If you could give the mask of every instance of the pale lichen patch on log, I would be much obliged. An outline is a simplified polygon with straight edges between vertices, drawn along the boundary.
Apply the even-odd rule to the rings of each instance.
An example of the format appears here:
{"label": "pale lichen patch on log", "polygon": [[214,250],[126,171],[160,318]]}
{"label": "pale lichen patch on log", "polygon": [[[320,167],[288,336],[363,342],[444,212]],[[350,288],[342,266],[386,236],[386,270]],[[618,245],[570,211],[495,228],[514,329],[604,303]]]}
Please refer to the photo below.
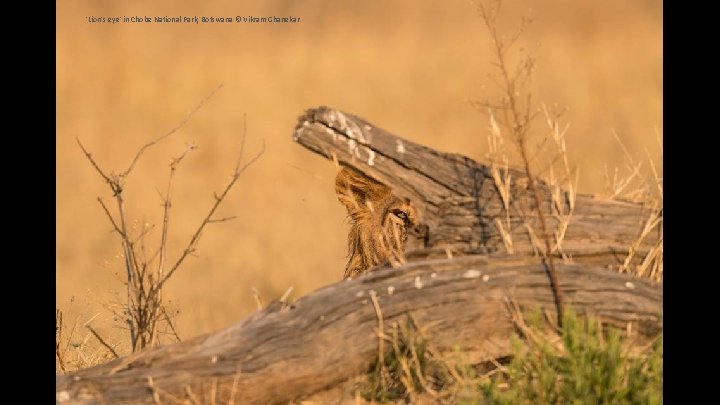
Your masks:
{"label": "pale lichen patch on log", "polygon": [[374,161],[376,154],[373,150],[368,148],[368,162],[367,162],[369,166],[374,166]]}
{"label": "pale lichen patch on log", "polygon": [[59,403],[65,402],[70,400],[70,394],[65,390],[61,391],[56,393],[56,401]]}
{"label": "pale lichen patch on log", "polygon": [[299,140],[301,133],[304,129],[310,125],[308,121],[303,121],[302,126],[297,128],[293,133],[293,140],[297,142]]}
{"label": "pale lichen patch on log", "polygon": [[423,284],[419,276],[416,276],[414,280],[414,285],[416,289],[420,289],[423,288]]}
{"label": "pale lichen patch on log", "polygon": [[400,140],[396,140],[396,151],[399,153],[405,153],[405,148],[403,142]]}
{"label": "pale lichen patch on log", "polygon": [[388,295],[393,295],[394,291],[395,291],[395,287],[393,286],[389,286],[387,287]]}
{"label": "pale lichen patch on log", "polygon": [[629,289],[634,289],[635,287],[635,285],[631,282],[629,281],[625,283],[625,287]]}
{"label": "pale lichen patch on log", "polygon": [[484,282],[487,282],[490,278],[490,276],[486,274],[482,276],[482,278]]}
{"label": "pale lichen patch on log", "polygon": [[481,272],[478,270],[473,269],[466,271],[463,275],[464,278],[467,278],[472,279],[477,278],[481,276]]}
{"label": "pale lichen patch on log", "polygon": [[345,133],[349,137],[358,141],[364,144],[366,141],[361,129],[358,125],[354,120],[348,120],[346,116],[341,112],[335,110],[330,113],[330,119],[338,124],[338,129]]}
{"label": "pale lichen patch on log", "polygon": [[[337,135],[337,133],[331,129],[329,128],[325,128],[326,133],[330,134],[331,135]],[[342,141],[343,140],[345,139],[341,137]]]}
{"label": "pale lichen patch on log", "polygon": [[353,139],[349,139],[348,142],[348,152],[351,156],[352,155],[355,153],[356,153],[357,146],[357,142]]}

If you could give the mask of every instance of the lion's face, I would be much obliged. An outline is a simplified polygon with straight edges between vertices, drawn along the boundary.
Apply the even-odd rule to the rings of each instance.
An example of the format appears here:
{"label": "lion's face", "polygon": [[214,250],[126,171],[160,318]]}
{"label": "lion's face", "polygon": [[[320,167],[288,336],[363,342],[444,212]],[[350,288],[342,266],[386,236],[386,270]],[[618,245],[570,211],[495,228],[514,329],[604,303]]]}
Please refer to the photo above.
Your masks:
{"label": "lion's face", "polygon": [[397,264],[404,261],[404,245],[408,237],[408,233],[418,224],[417,212],[408,201],[393,194],[390,188],[367,177],[351,169],[345,168],[338,174],[335,185],[338,199],[347,208],[351,223],[351,227],[348,238],[348,250],[349,260],[344,274],[345,278],[360,274],[381,263]]}

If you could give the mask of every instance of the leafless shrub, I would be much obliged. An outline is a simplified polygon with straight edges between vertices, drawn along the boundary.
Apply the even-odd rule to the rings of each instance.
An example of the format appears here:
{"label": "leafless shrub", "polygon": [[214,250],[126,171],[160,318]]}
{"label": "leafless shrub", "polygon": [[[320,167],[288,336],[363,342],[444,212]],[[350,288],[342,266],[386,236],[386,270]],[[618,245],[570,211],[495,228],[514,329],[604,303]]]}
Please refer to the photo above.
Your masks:
{"label": "leafless shrub", "polygon": [[[133,352],[158,343],[161,323],[165,325],[174,336],[179,339],[167,310],[162,294],[165,283],[176,273],[187,257],[195,252],[205,227],[210,224],[229,220],[235,217],[215,218],[216,211],[243,172],[263,154],[264,148],[247,162],[243,162],[243,154],[247,127],[243,127],[239,154],[231,179],[222,191],[214,196],[214,201],[178,258],[173,261],[167,261],[168,235],[171,217],[173,183],[178,167],[196,146],[191,144],[178,156],[171,160],[168,181],[163,200],[163,222],[157,249],[148,257],[145,250],[145,240],[153,227],[145,226],[138,233],[134,233],[130,225],[124,197],[127,180],[132,173],[135,166],[146,150],[177,132],[222,86],[214,90],[204,99],[170,131],[147,143],[138,150],[128,167],[118,174],[103,169],[77,138],[77,142],[88,160],[113,193],[116,209],[115,215],[101,197],[97,200],[121,241],[126,279],[127,298],[122,310],[117,316],[123,319],[129,331],[131,345]],[[113,350],[94,330],[90,329],[94,336],[111,351]]]}
{"label": "leafless shrub", "polygon": [[[544,243],[544,249],[540,246],[535,246],[536,251],[542,254],[553,289],[558,312],[558,323],[561,327],[563,308],[563,295],[557,279],[554,262],[554,251],[560,249],[562,237],[569,221],[570,212],[557,211],[564,225],[555,235],[555,244],[551,239],[551,234],[541,205],[542,199],[534,166],[537,154],[530,156],[530,143],[532,123],[541,110],[533,107],[533,94],[527,88],[532,78],[535,62],[533,58],[527,55],[522,55],[513,71],[508,60],[510,51],[521,35],[530,21],[523,19],[522,26],[508,39],[499,34],[497,21],[502,5],[502,0],[493,0],[477,5],[482,20],[489,33],[495,58],[493,65],[499,74],[490,77],[501,93],[496,101],[490,101],[489,96],[483,101],[473,102],[479,111],[487,115],[490,123],[489,142],[490,146],[491,172],[502,201],[506,214],[505,227],[499,219],[496,224],[503,237],[503,241],[509,253],[513,253],[510,218],[511,179],[508,173],[508,159],[504,153],[502,133],[503,129],[509,133],[527,178],[515,180],[516,184],[521,181],[531,193],[540,226],[538,239],[535,235],[536,231],[526,222],[525,226],[534,245],[536,241]],[[557,131],[557,127],[546,113],[551,129],[556,129],[553,133],[553,138],[564,153],[564,131]],[[546,136],[537,147],[538,152],[550,136]],[[502,157],[502,166],[498,168],[497,158]],[[565,207],[558,200],[556,206]]]}

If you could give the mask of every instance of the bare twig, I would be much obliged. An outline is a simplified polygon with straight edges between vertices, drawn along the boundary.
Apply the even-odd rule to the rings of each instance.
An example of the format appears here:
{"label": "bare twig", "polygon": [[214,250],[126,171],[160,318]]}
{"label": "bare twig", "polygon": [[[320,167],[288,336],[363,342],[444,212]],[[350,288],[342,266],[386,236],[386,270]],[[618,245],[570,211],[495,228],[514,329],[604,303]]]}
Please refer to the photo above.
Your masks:
{"label": "bare twig", "polygon": [[101,344],[108,349],[111,353],[116,359],[120,357],[119,356],[115,350],[93,329],[90,325],[86,325],[86,327]]}
{"label": "bare twig", "polygon": [[98,201],[109,220],[113,226],[115,232],[116,231],[123,239],[125,236],[122,230],[116,223],[115,221],[101,197],[97,197],[97,201]]}
{"label": "bare twig", "polygon": [[165,317],[166,322],[178,342],[182,341],[175,327],[169,315],[165,306],[164,305],[160,307]]}
{"label": "bare twig", "polygon": [[202,222],[194,234],[181,255],[167,274],[161,278],[156,287],[160,289],[175,272],[186,258],[190,254],[194,252],[203,230],[207,224],[211,223],[213,215],[228,193],[236,183],[242,173],[260,157],[265,152],[265,143],[263,142],[262,149],[247,163],[235,171],[234,175],[221,194],[215,198],[215,202]]}
{"label": "bare twig", "polygon": [[60,347],[62,339],[63,319],[63,315],[61,310],[56,309],[56,357],[61,370],[64,374],[66,371],[66,369]]}
{"label": "bare twig", "polygon": [[183,127],[196,112],[201,109],[208,100],[213,97],[215,93],[223,87],[221,83],[218,87],[213,90],[189,113],[181,120],[179,124],[166,133],[147,143],[139,149],[128,168],[119,175],[120,178],[126,178],[130,173],[139,159],[145,151],[147,149],[173,134]]}
{"label": "bare twig", "polygon": [[558,313],[558,326],[562,327],[563,307],[563,294],[557,278],[554,262],[554,257],[550,240],[550,235],[542,209],[540,193],[533,175],[531,173],[530,163],[527,159],[526,149],[524,143],[519,143],[525,170],[528,175],[529,183],[537,209],[538,215],[540,222],[542,234],[546,250],[544,256],[548,264],[548,273],[550,277],[555,297]]}
{"label": "bare twig", "polygon": [[[112,188],[114,184],[113,180],[108,176],[104,173],[95,161],[92,156],[84,147],[80,140],[76,136],[76,141],[86,157],[99,174]],[[114,193],[116,191],[113,187]]]}
{"label": "bare twig", "polygon": [[211,223],[216,223],[229,221],[237,218],[237,216],[228,216],[230,217],[225,217],[217,219],[212,219],[207,222]]}

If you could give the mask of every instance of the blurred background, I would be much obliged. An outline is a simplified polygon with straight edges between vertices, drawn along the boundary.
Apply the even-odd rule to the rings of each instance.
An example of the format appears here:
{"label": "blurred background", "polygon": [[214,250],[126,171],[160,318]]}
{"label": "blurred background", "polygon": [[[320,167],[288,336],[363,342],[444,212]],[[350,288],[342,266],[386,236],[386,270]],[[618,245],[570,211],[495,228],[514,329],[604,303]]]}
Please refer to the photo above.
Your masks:
{"label": "blurred background", "polygon": [[[487,152],[487,120],[468,100],[482,98],[493,68],[489,36],[472,1],[414,2],[403,0],[352,2],[310,0],[212,1],[183,6],[174,1],[89,1],[57,2],[56,267],[56,303],[68,322],[78,324],[78,339],[88,339],[82,324],[89,321],[112,344],[127,349],[127,336],[111,313],[125,298],[121,245],[96,199],[99,195],[114,208],[111,192],[82,154],[74,138],[78,137],[106,171],[124,171],[140,146],[171,129],[219,84],[225,85],[176,134],[147,151],[127,181],[125,194],[130,222],[138,228],[146,222],[158,226],[146,242],[156,247],[162,220],[162,201],[159,190],[165,190],[171,159],[181,154],[189,142],[198,146],[180,166],[176,175],[169,240],[169,260],[174,262],[213,202],[213,195],[228,183],[239,151],[244,114],[247,118],[246,157],[255,154],[265,142],[266,152],[243,176],[221,207],[219,216],[238,216],[232,221],[209,225],[196,252],[169,282],[164,296],[171,301],[179,334],[184,339],[224,327],[245,317],[257,307],[251,290],[255,288],[266,301],[277,298],[293,285],[292,299],[341,279],[345,264],[347,226],[344,210],[334,196],[335,165],[295,144],[290,137],[298,116],[307,108],[325,105],[356,114],[393,133],[443,151],[462,153],[482,162]],[[636,161],[652,159],[661,170],[662,104],[662,2],[658,0],[505,0],[500,23],[501,32],[510,36],[525,16],[534,19],[517,44],[537,59],[532,89],[536,101],[567,107],[562,121],[571,123],[567,138],[571,165],[580,167],[580,193],[606,193],[604,171],[625,170],[626,156],[613,130]],[[254,24],[88,23],[87,17],[135,16],[300,16],[300,23]]]}

